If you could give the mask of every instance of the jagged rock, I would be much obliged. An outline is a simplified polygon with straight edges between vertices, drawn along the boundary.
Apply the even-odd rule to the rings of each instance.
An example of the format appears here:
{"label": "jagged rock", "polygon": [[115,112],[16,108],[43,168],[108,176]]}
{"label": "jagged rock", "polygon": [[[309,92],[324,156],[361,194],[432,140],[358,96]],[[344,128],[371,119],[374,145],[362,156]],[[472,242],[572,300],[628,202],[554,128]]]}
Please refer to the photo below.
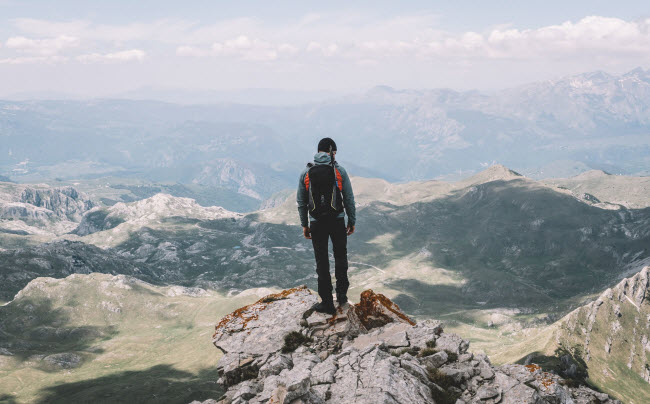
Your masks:
{"label": "jagged rock", "polygon": [[407,328],[407,337],[411,344],[415,346],[426,346],[427,342],[437,339],[438,336],[442,334],[443,330],[441,322],[432,320],[425,320],[418,323],[415,326]]}
{"label": "jagged rock", "polygon": [[51,366],[55,368],[66,369],[70,369],[75,368],[81,365],[82,359],[79,355],[72,353],[61,353],[49,355],[44,357],[43,360]]}
{"label": "jagged rock", "polygon": [[75,221],[79,221],[84,213],[95,206],[84,194],[80,193],[73,187],[45,188],[35,188],[27,187],[23,190],[18,202],[28,204],[40,208],[46,209],[59,218],[67,219]]}
{"label": "jagged rock", "polygon": [[328,359],[320,363],[316,364],[312,370],[311,375],[311,384],[314,385],[325,384],[329,384],[334,383],[335,379],[335,375],[338,369],[337,362],[334,356],[330,356]]}
{"label": "jagged rock", "polygon": [[360,352],[354,348],[349,348],[338,358],[339,368],[335,376],[336,380],[331,387],[331,402],[336,403],[352,402],[359,403],[416,403],[431,402],[431,393],[429,388],[420,382],[417,378],[400,366],[400,360],[378,347],[373,347]]}
{"label": "jagged rock", "polygon": [[367,330],[385,325],[392,322],[405,322],[411,325],[415,325],[415,322],[402,312],[396,304],[381,294],[376,294],[371,290],[366,290],[361,294],[359,303],[355,307],[355,311],[361,323]]}
{"label": "jagged rock", "polygon": [[[486,355],[467,352],[469,343],[457,335],[444,333],[440,322],[426,321],[416,324],[386,297],[369,291],[363,292],[359,304],[342,307],[332,317],[314,313],[310,306],[318,299],[305,287],[299,287],[266,297],[223,318],[217,326],[213,341],[225,353],[218,363],[219,381],[228,389],[219,404],[246,403],[320,404],[324,403],[395,404],[447,402],[458,399],[457,404],[536,403],[598,403],[613,404],[618,402],[585,387],[568,388],[559,376],[545,372],[536,364],[492,366]],[[284,337],[293,330],[306,337],[304,344],[291,353],[282,353]],[[432,346],[439,352],[431,353]]]}
{"label": "jagged rock", "polygon": [[225,353],[238,352],[253,355],[260,355],[279,351],[283,347],[285,335],[293,331],[301,330],[300,322],[303,318],[303,314],[311,308],[319,299],[305,286],[303,286],[265,297],[257,302],[239,309],[225,317],[221,321],[216,327],[213,337],[213,344]]}
{"label": "jagged rock", "polygon": [[282,370],[286,369],[290,369],[293,365],[290,355],[276,355],[273,359],[266,362],[259,370],[259,376],[263,378],[268,376],[275,375],[279,374]]}
{"label": "jagged rock", "polygon": [[[608,381],[626,377],[628,369],[637,374],[646,381],[650,380],[649,373],[650,349],[648,338],[650,334],[650,306],[647,299],[650,289],[650,267],[645,266],[634,275],[621,280],[618,284],[600,294],[596,300],[574,310],[562,319],[555,331],[554,339],[557,347],[567,353],[571,353],[574,358],[565,355],[562,359],[561,376],[582,379],[587,376],[584,366],[575,365],[583,361],[587,368],[591,368],[593,363],[603,362],[607,363],[606,375],[604,371],[589,372],[588,376],[597,385],[606,385]],[[633,394],[623,392],[620,397],[629,401],[636,397],[624,394]]]}
{"label": "jagged rock", "polygon": [[441,372],[454,380],[458,385],[472,378],[475,374],[475,369],[468,365],[456,362],[442,366],[440,369]]}
{"label": "jagged rock", "polygon": [[405,347],[410,345],[406,330],[411,327],[409,324],[403,323],[399,323],[397,324],[390,324],[367,334],[360,335],[353,340],[345,342],[343,346],[344,348],[352,346],[358,349],[362,349],[372,344],[378,345],[383,344],[390,348]]}
{"label": "jagged rock", "polygon": [[436,339],[436,348],[457,354],[462,354],[466,352],[469,346],[469,342],[463,339],[455,334],[444,334]]}
{"label": "jagged rock", "polygon": [[421,359],[422,363],[426,366],[434,368],[438,368],[447,362],[448,358],[448,353],[441,351],[429,356],[425,357]]}
{"label": "jagged rock", "polygon": [[499,389],[489,386],[482,386],[477,392],[477,397],[481,400],[485,400],[497,398],[501,393]]}

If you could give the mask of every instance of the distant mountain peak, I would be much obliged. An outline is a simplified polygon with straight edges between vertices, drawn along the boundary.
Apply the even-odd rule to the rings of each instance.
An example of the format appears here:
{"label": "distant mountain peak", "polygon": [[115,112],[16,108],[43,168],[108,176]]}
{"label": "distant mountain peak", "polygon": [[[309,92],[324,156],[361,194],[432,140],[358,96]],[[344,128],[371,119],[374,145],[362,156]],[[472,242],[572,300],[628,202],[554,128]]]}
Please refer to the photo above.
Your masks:
{"label": "distant mountain peak", "polygon": [[594,169],[595,170],[589,170],[581,173],[575,176],[574,178],[579,179],[586,179],[593,178],[606,177],[611,176],[611,174],[607,172],[602,170],[598,170]]}
{"label": "distant mountain peak", "polygon": [[646,70],[645,71],[642,67],[638,67],[622,75],[624,77],[648,77],[650,74],[650,69]]}
{"label": "distant mountain peak", "polygon": [[463,181],[473,184],[477,184],[489,182],[499,180],[510,180],[524,177],[521,174],[512,170],[505,166],[500,164],[495,164]]}
{"label": "distant mountain peak", "polygon": [[379,85],[375,86],[366,92],[368,95],[381,94],[390,93],[394,93],[398,92],[397,90],[392,87],[385,85]]}

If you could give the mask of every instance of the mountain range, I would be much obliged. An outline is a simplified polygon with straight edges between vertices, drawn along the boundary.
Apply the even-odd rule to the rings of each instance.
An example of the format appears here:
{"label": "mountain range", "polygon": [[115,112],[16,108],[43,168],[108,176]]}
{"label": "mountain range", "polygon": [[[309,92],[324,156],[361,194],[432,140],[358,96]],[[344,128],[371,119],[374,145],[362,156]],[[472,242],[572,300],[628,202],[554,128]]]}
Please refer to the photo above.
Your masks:
{"label": "mountain range", "polygon": [[[627,352],[614,358],[633,356],[633,369],[620,373],[618,367],[608,370],[613,377],[626,377],[630,384],[622,390],[592,372],[602,372],[602,366],[579,355],[581,334],[576,328],[562,327],[597,295],[650,264],[650,212],[643,191],[648,179],[590,172],[574,178],[536,181],[498,164],[459,182],[433,180],[394,184],[381,179],[352,177],[358,203],[358,231],[349,240],[351,296],[371,288],[390,297],[416,319],[440,318],[451,331],[467,335],[474,346],[489,352],[498,363],[534,360],[559,373],[567,351],[573,363],[590,377],[568,377],[578,383],[588,383],[628,402],[634,388],[647,388],[643,376],[643,342],[613,348],[611,352]],[[150,335],[141,328],[167,311],[179,312],[164,303],[179,293],[213,304],[243,304],[266,291],[303,284],[316,288],[313,257],[308,241],[302,237],[297,220],[294,191],[278,192],[263,210],[241,213],[201,205],[191,199],[162,194],[135,201],[104,205],[88,195],[73,188],[2,183],[4,204],[21,203],[47,212],[48,222],[33,221],[32,214],[1,219],[0,228],[22,228],[22,232],[1,232],[0,271],[2,279],[0,317],[7,316],[0,331],[3,367],[0,384],[9,383],[19,399],[46,397],[59,372],[73,372],[75,381],[54,390],[59,394],[90,394],[89,385],[124,384],[131,378],[170,378],[169,395],[182,388],[182,380],[204,389],[216,380],[210,360],[187,354],[183,367],[168,365],[177,359],[147,359],[147,368],[128,361],[135,345],[118,343],[128,332],[131,338],[156,341],[147,352],[187,350],[180,340],[163,342],[163,334]],[[67,343],[29,332],[37,325],[17,322],[32,307],[44,307],[35,318],[44,332],[64,336],[73,331],[81,334]],[[141,309],[119,307],[119,302],[147,302],[151,296],[159,296],[161,309],[152,315],[148,302]],[[44,369],[53,375],[27,389],[12,383],[16,374],[29,381]],[[104,285],[125,283],[121,297],[105,298]],[[114,355],[120,368],[100,370],[101,356]],[[51,231],[51,221],[66,223],[64,232]],[[101,313],[111,313],[113,320],[91,320]],[[606,357],[602,360],[613,365],[621,361]],[[142,313],[121,318],[120,312]],[[629,339],[627,330],[615,335]],[[644,335],[640,328],[634,338]]]}
{"label": "mountain range", "polygon": [[[609,402],[607,395],[634,404],[650,401],[648,278],[650,262],[650,71],[638,69],[616,76],[597,71],[490,93],[443,90],[402,90],[381,86],[364,93],[293,105],[261,105],[226,103],[180,104],[140,99],[0,101],[0,403],[33,402],[200,401],[225,397],[258,397],[277,375],[255,367],[290,363],[275,351],[252,359],[220,353],[209,345],[213,323],[224,324],[253,307],[282,306],[296,315],[295,328],[311,339],[294,358],[286,380],[303,375],[300,363],[322,363],[345,340],[366,344],[392,326],[385,324],[366,334],[381,314],[368,315],[368,296],[385,303],[417,330],[445,331],[443,340],[461,344],[442,364],[433,365],[427,354],[443,355],[420,341],[411,345],[412,329],[405,330],[406,340],[358,350],[359,358],[372,353],[387,382],[398,376],[410,387],[394,394],[442,394],[438,403],[460,395],[469,402],[508,402],[525,393],[550,402]],[[371,321],[366,328],[321,339],[330,326],[301,309],[317,286],[311,242],[301,235],[295,200],[296,179],[322,136],[333,136],[340,147],[336,157],[349,171],[357,203],[357,231],[348,240],[351,323]],[[301,379],[294,387],[305,397],[328,399],[348,388],[342,373],[332,379]],[[363,370],[338,355],[329,361],[365,378]],[[273,332],[259,341],[280,340],[283,332]],[[294,304],[291,289],[305,298]],[[508,386],[494,382],[487,368]],[[477,354],[465,352],[468,341]],[[452,383],[441,371],[459,379]]]}
{"label": "mountain range", "polygon": [[113,99],[65,101],[0,101],[0,174],[21,182],[62,180],[80,182],[113,177],[110,186],[126,185],[136,177],[150,187],[167,187],[174,196],[195,197],[207,205],[226,205],[237,195],[249,205],[260,206],[263,200],[280,190],[295,185],[295,171],[310,159],[319,138],[329,135],[340,143],[339,159],[356,175],[395,181],[409,181],[433,178],[457,179],[478,172],[497,161],[533,178],[567,177],[593,168],[617,174],[647,175],[648,171],[650,108],[650,73],[640,68],[618,76],[598,72],[581,74],[490,93],[460,92],[446,89],[424,90],[398,90],[380,86],[363,94],[292,106],[275,106],[232,104],[179,105],[157,101]]}

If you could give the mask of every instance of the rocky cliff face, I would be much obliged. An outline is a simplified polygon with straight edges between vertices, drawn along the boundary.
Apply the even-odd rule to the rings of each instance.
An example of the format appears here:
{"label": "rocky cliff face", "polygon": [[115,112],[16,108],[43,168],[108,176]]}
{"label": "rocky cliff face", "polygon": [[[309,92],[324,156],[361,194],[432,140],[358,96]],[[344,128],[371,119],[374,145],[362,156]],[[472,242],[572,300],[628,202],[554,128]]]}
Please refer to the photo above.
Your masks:
{"label": "rocky cliff face", "polygon": [[555,334],[555,341],[558,346],[582,358],[587,366],[590,378],[606,389],[631,398],[630,402],[641,403],[650,398],[650,331],[650,305],[648,300],[650,283],[650,267],[646,266],[633,277],[624,279],[614,287],[606,290],[594,301],[573,311],[562,320]]}
{"label": "rocky cliff face", "polygon": [[468,352],[469,343],[457,335],[445,333],[439,322],[428,320],[417,323],[402,312],[397,305],[384,296],[368,290],[362,293],[358,304],[339,307],[332,317],[314,312],[311,307],[319,299],[305,286],[267,296],[255,303],[241,308],[223,318],[216,327],[212,342],[224,353],[218,364],[219,382],[226,390],[225,396],[218,398],[220,404],[237,403],[453,403],[618,403],[606,395],[584,387],[568,387],[560,376],[545,372],[536,364],[493,366],[486,355]]}
{"label": "rocky cliff face", "polygon": [[103,250],[95,246],[75,241],[62,240],[56,242],[40,244],[36,246],[4,251],[0,251],[0,300],[11,300],[15,294],[35,278],[42,277],[64,278],[72,274],[89,274],[93,272],[115,274],[127,274],[153,283],[159,278],[155,270],[151,268],[145,263],[136,263],[123,257],[111,250]]}
{"label": "rocky cliff face", "polygon": [[62,219],[67,219],[73,221],[80,221],[84,213],[92,208],[94,205],[86,196],[80,193],[74,187],[66,187],[46,189],[38,189],[26,187],[23,191],[20,197],[20,202],[47,209],[53,212],[54,215]]}
{"label": "rocky cliff face", "polygon": [[[93,208],[95,204],[84,194],[78,192],[74,187],[64,187],[52,188],[40,185],[28,186],[16,184],[0,183],[0,217],[1,227],[8,228],[21,229],[20,222],[27,226],[35,226],[52,230],[58,234],[71,230],[75,226],[71,223],[80,221],[85,212]],[[68,223],[58,228],[56,227],[56,223]]]}

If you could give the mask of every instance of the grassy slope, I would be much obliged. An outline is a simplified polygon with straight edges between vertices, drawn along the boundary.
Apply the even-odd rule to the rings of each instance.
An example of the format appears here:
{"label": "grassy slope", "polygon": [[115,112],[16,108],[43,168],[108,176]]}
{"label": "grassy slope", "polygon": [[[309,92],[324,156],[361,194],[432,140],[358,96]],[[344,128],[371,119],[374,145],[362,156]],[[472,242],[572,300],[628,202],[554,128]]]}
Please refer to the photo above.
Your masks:
{"label": "grassy slope", "polygon": [[[641,343],[641,334],[647,335],[650,325],[647,320],[650,313],[650,308],[646,300],[639,311],[628,301],[616,302],[606,300],[599,309],[589,339],[589,350],[591,354],[591,359],[587,361],[589,378],[596,386],[630,404],[650,403],[650,386],[640,375],[649,362],[644,352],[645,347]],[[560,345],[571,349],[578,347],[584,352],[586,337],[585,330],[588,325],[589,309],[583,307],[561,323],[557,332]],[[627,365],[633,345],[636,353],[630,369]],[[604,350],[608,336],[612,336],[612,345],[609,353]],[[612,325],[617,321],[621,324],[618,332],[614,333]],[[620,307],[620,316],[615,314],[614,306]]]}
{"label": "grassy slope", "polygon": [[576,194],[587,193],[591,194],[602,201],[613,203],[620,203],[632,208],[639,208],[650,207],[650,177],[644,176],[639,177],[629,176],[612,175],[601,171],[592,170],[570,178],[556,178],[543,180],[542,182],[548,184],[569,189]]}
{"label": "grassy slope", "polygon": [[[167,296],[173,288],[159,288],[137,281],[122,281],[123,277],[100,274],[73,275],[65,279],[37,278],[15,300],[0,308],[0,346],[12,352],[12,356],[0,355],[0,390],[19,402],[41,401],[46,402],[152,402],[156,401],[185,402],[218,395],[215,368],[219,352],[211,345],[210,338],[216,320],[235,309],[256,299],[254,295],[230,298],[211,292],[204,296]],[[80,366],[67,368],[53,364],[51,360],[61,358],[60,354],[74,354],[81,358]]]}

